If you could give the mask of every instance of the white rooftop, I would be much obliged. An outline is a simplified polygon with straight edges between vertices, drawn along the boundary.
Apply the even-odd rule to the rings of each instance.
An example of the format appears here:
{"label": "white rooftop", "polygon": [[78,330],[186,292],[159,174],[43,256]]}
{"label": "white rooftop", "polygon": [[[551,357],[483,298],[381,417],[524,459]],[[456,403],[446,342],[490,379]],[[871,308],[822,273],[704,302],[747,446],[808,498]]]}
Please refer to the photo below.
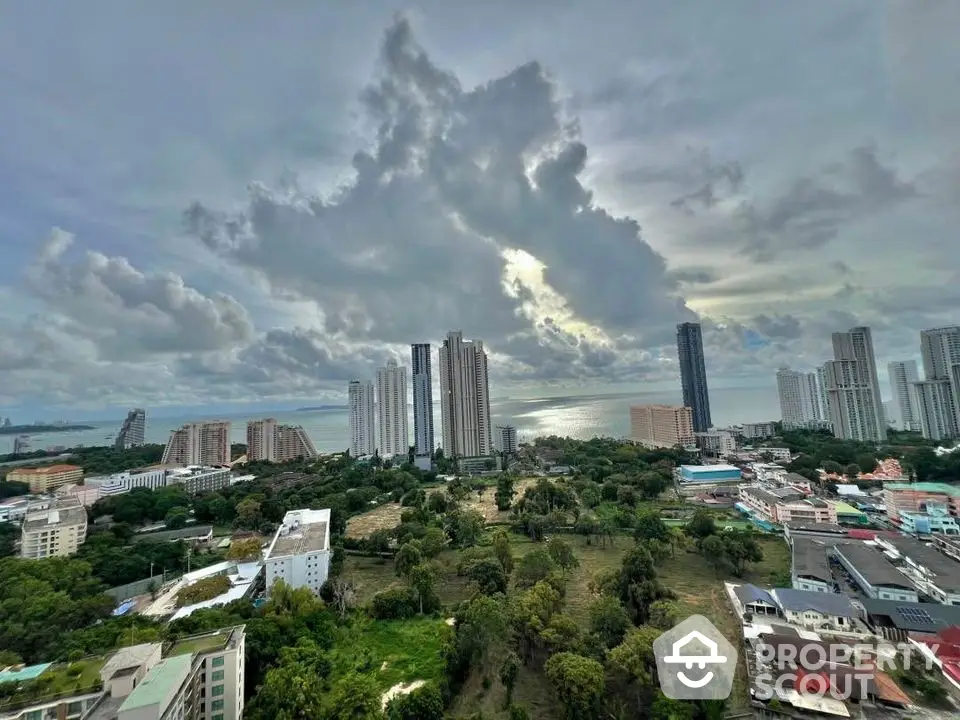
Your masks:
{"label": "white rooftop", "polygon": [[312,510],[307,508],[287,512],[266,554],[265,559],[290,556],[329,549],[330,509]]}
{"label": "white rooftop", "polygon": [[693,473],[697,473],[719,471],[731,471],[740,472],[740,468],[733,465],[725,464],[718,464],[716,465],[683,465],[682,468]]}

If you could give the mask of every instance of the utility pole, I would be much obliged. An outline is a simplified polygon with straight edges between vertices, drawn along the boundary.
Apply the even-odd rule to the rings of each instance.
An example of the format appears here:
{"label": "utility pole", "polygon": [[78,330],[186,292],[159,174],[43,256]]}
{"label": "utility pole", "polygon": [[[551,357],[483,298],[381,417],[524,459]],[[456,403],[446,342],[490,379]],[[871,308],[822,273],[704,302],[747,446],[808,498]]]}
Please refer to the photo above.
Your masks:
{"label": "utility pole", "polygon": [[191,564],[192,548],[188,546],[186,551],[187,557],[187,570],[188,574],[190,572]]}

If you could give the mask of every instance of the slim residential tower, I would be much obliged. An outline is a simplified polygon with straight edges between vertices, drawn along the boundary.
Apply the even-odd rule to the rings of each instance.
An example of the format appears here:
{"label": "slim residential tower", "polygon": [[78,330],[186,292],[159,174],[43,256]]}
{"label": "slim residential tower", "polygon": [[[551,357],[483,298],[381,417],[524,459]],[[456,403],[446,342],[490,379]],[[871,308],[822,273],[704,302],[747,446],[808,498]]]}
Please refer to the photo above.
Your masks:
{"label": "slim residential tower", "polygon": [[902,429],[912,431],[921,431],[920,422],[916,412],[913,384],[919,381],[918,370],[916,360],[896,361],[888,363],[888,372],[894,405],[897,409]]}
{"label": "slim residential tower", "polygon": [[389,359],[385,366],[377,370],[378,431],[379,437],[378,450],[381,457],[385,458],[400,455],[406,456],[409,451],[409,440],[407,410],[407,368],[398,366],[396,359]]}
{"label": "slim residential tower", "polygon": [[128,414],[124,421],[115,441],[115,448],[121,450],[144,445],[145,433],[145,410],[141,408],[134,408],[128,412]]}
{"label": "slim residential tower", "polygon": [[442,423],[443,427],[443,450],[447,457],[468,457],[489,456],[494,452],[490,417],[487,357],[481,341],[463,341],[462,331],[450,331],[439,351]]}
{"label": "slim residential tower", "polygon": [[417,457],[430,457],[435,449],[433,409],[431,347],[430,343],[418,343],[411,346],[414,424],[414,452]]}
{"label": "slim residential tower", "polygon": [[782,421],[785,427],[792,428],[812,427],[822,421],[822,415],[820,407],[820,394],[816,373],[805,373],[782,367],[776,374]]}
{"label": "slim residential tower", "polygon": [[374,416],[375,418],[375,404],[374,385],[371,381],[363,382],[355,379],[348,384],[348,399],[351,436],[350,452],[353,457],[361,457],[374,455],[376,450]]}
{"label": "slim residential tower", "polygon": [[857,326],[845,332],[833,333],[832,338],[835,361],[856,361],[855,369],[860,378],[859,382],[870,388],[872,409],[864,408],[863,414],[870,412],[875,429],[868,438],[881,441],[886,439],[887,429],[879,383],[871,331],[869,327]]}
{"label": "slim residential tower", "polygon": [[677,325],[677,342],[684,406],[691,408],[693,427],[694,432],[706,432],[712,424],[704,356],[701,325],[697,323],[688,322]]}

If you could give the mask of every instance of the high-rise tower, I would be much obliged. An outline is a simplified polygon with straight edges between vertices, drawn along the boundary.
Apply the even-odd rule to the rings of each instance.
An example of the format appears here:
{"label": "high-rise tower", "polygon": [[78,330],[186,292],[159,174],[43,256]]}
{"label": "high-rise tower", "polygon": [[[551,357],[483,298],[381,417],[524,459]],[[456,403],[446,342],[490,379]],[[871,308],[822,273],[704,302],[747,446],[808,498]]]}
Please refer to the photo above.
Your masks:
{"label": "high-rise tower", "polygon": [[377,386],[378,450],[381,457],[385,458],[400,455],[406,456],[409,451],[409,439],[407,409],[407,368],[398,366],[397,360],[391,358],[386,365],[377,371]]}
{"label": "high-rise tower", "polygon": [[697,323],[688,322],[677,325],[677,342],[683,398],[683,405],[691,408],[694,432],[706,432],[712,425],[701,325]]}
{"label": "high-rise tower", "polygon": [[418,343],[411,346],[414,428],[414,452],[417,457],[429,457],[435,449],[433,409],[431,347],[430,343]]}
{"label": "high-rise tower", "polygon": [[447,457],[467,457],[488,456],[493,453],[492,429],[490,417],[487,357],[481,341],[463,341],[462,331],[450,331],[439,352],[441,397],[441,410],[443,430],[443,450]]}
{"label": "high-rise tower", "polygon": [[365,382],[354,380],[348,384],[348,397],[351,438],[350,452],[353,457],[360,457],[372,455],[376,452],[374,417],[375,413],[375,399],[373,383],[369,381]]}

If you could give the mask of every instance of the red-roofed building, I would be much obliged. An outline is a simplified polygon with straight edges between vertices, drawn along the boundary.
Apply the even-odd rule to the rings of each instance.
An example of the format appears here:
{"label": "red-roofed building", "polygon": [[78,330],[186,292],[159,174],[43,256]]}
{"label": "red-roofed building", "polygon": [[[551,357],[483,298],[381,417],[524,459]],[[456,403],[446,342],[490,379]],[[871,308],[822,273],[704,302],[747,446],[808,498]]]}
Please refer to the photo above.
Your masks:
{"label": "red-roofed building", "polygon": [[945,677],[956,689],[960,691],[960,627],[953,626],[945,629],[936,634],[909,633],[909,640],[920,649],[924,656],[933,662],[941,671]]}

